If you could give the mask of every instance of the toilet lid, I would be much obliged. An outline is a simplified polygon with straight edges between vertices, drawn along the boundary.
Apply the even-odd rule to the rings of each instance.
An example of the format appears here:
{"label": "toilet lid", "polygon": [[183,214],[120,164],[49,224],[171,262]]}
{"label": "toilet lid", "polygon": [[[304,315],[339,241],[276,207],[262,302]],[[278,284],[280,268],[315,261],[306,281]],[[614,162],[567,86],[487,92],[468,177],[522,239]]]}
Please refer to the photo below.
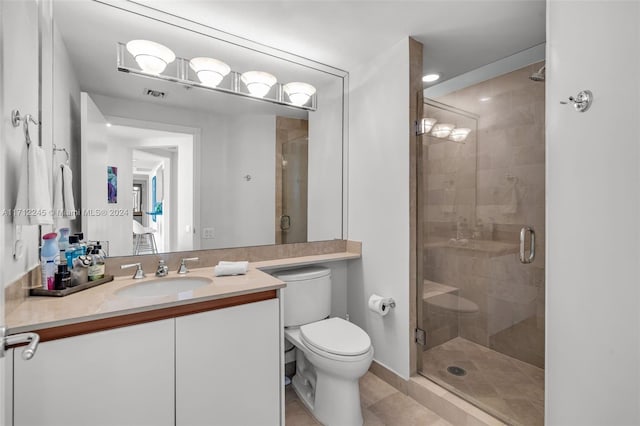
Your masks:
{"label": "toilet lid", "polygon": [[339,318],[332,318],[320,321],[304,325],[300,327],[300,334],[302,339],[305,343],[314,347],[322,351],[337,355],[348,356],[354,356],[366,353],[371,348],[371,341],[366,332],[354,324]]}

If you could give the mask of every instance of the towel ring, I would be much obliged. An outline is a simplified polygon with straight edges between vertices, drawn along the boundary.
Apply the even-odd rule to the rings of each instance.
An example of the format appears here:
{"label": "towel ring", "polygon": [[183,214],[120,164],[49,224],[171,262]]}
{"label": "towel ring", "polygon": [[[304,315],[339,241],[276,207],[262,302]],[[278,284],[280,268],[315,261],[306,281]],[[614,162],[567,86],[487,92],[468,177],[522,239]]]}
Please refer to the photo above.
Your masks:
{"label": "towel ring", "polygon": [[55,155],[55,152],[64,152],[66,156],[66,159],[65,164],[69,165],[70,159],[70,155],[66,148],[57,148],[57,147],[54,143],[53,146],[53,151]]}
{"label": "towel ring", "polygon": [[33,118],[31,114],[26,114],[23,118],[20,114],[19,110],[13,110],[11,116],[11,122],[14,127],[18,127],[22,121],[23,124],[23,128],[25,136],[25,141],[28,147],[31,143],[29,132],[29,121],[36,125],[41,124]]}

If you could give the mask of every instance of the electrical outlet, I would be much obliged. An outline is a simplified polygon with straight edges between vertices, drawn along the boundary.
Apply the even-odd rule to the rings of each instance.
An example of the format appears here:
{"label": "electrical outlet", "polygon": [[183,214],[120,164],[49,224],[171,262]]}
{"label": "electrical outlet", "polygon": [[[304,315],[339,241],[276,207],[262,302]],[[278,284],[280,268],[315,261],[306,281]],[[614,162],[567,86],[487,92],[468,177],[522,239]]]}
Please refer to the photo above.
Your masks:
{"label": "electrical outlet", "polygon": [[214,237],[214,228],[203,228],[202,238],[205,239],[213,239]]}

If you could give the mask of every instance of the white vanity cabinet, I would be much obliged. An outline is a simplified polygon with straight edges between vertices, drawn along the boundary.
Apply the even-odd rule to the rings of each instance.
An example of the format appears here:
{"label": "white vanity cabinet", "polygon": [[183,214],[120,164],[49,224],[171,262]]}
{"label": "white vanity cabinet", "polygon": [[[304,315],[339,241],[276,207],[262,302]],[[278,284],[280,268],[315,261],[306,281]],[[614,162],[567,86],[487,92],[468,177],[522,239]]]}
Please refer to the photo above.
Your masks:
{"label": "white vanity cabinet", "polygon": [[174,319],[151,322],[40,343],[34,357],[26,362],[21,357],[22,348],[14,349],[14,426],[96,426],[131,425],[168,426],[174,424]]}
{"label": "white vanity cabinet", "polygon": [[282,380],[280,369],[280,326],[279,299],[272,299],[258,302],[176,318],[176,426],[218,425],[223,426],[260,426],[281,424],[280,395]]}
{"label": "white vanity cabinet", "polygon": [[281,424],[281,339],[279,298],[271,298],[187,315],[134,325],[40,343],[34,357],[28,361],[21,359],[22,348],[13,348],[13,426],[170,426],[217,426],[273,426]]}

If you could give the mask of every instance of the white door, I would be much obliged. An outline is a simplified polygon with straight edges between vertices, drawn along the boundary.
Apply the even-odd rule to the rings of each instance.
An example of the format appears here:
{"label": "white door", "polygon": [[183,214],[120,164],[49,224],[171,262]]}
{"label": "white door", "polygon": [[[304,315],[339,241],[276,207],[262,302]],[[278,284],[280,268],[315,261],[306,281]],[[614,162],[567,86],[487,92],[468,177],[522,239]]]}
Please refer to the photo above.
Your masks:
{"label": "white door", "polygon": [[[92,241],[107,242],[109,256],[121,256],[133,254],[133,218],[130,212],[133,201],[133,145],[130,139],[121,136],[127,129],[117,125],[112,126],[99,107],[87,92],[82,92],[80,100],[81,158],[81,195],[83,214],[82,224],[84,235],[90,237]],[[169,157],[153,156],[152,161],[164,162],[164,179],[158,178],[158,188],[166,188],[165,193],[168,194],[171,180],[170,161]],[[171,223],[168,209],[162,216],[158,216],[156,224]],[[157,235],[156,242],[160,251],[160,247],[169,247],[169,233],[166,232],[165,246]],[[107,186],[107,176],[109,176],[109,186]],[[167,195],[164,200],[169,204]],[[125,216],[120,212],[128,212]]]}
{"label": "white door", "polygon": [[[640,6],[638,2],[597,1],[593,2],[551,0],[547,5],[547,181],[547,286],[546,425],[640,425],[640,267],[640,240],[638,222],[640,215],[640,101],[640,25]],[[587,89],[593,91],[593,105],[585,113],[576,112],[572,106],[560,104],[579,91]]]}
{"label": "white door", "polygon": [[[37,119],[39,110],[38,11],[38,2],[34,0],[23,1],[0,1],[0,171],[0,204],[3,209],[11,209],[15,205],[19,160],[25,145],[22,128],[16,128],[11,125],[10,118],[12,110],[19,110],[22,115],[31,114]],[[11,215],[1,215],[0,223],[0,326],[4,325],[4,288],[34,266],[38,258],[38,227],[32,226],[14,230]],[[9,425],[11,404],[7,400],[12,394],[7,389],[11,369],[5,364],[11,361],[9,357],[5,357],[0,360],[0,426]],[[13,259],[13,248],[16,237],[22,239],[25,243],[26,251],[20,259]],[[38,143],[38,131],[32,126],[32,141]]]}

